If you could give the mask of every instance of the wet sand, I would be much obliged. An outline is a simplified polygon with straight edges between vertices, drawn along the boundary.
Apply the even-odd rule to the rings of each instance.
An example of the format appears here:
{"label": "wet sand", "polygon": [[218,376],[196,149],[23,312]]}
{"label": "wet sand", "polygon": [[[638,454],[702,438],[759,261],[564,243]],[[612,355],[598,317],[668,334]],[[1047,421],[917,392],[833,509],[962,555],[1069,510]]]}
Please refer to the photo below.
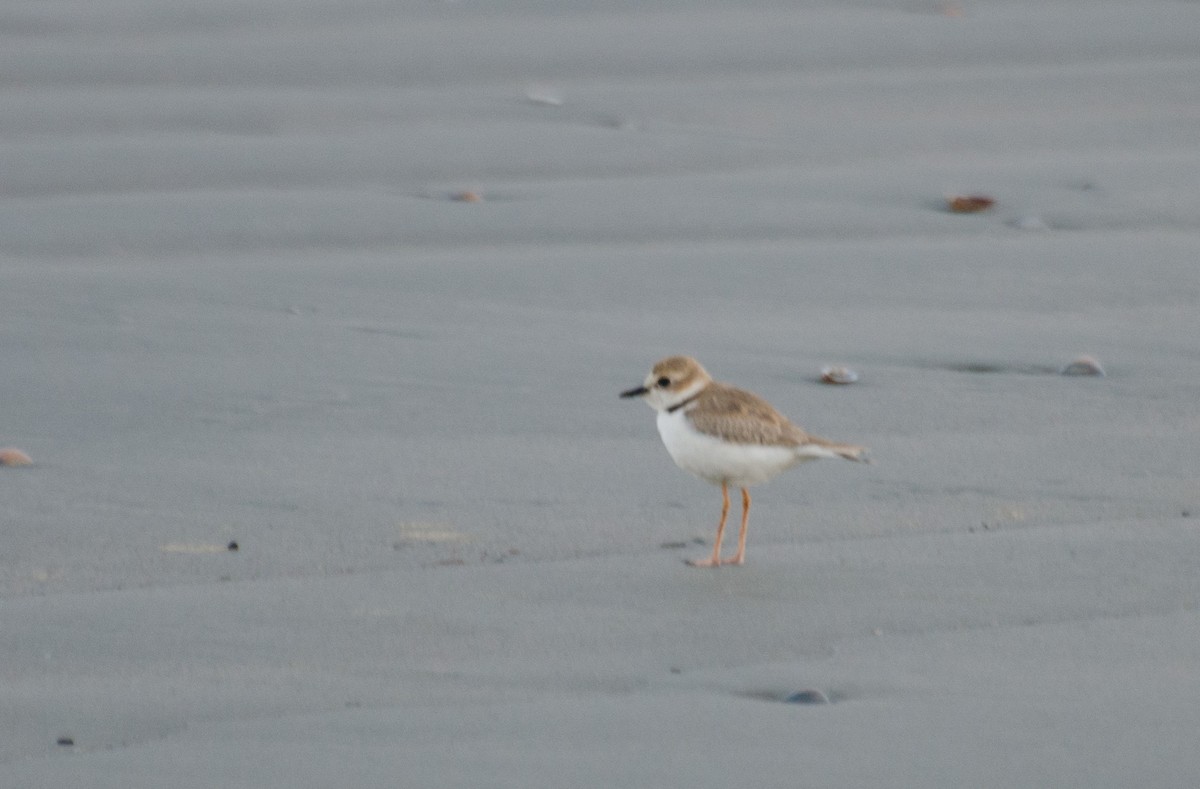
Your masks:
{"label": "wet sand", "polygon": [[[30,787],[562,786],[1175,787],[1200,783],[1200,613],[1200,352],[1200,189],[1198,7],[1176,3],[892,3],[598,4],[585,12],[546,3],[139,4],[109,1],[3,11],[0,132],[0,445],[29,453],[33,466],[0,468],[0,784]],[[708,552],[721,494],[673,467],[645,406],[616,398],[667,353],[695,354],[716,377],[757,391],[811,432],[871,446],[876,464],[810,463],[755,491],[746,567],[696,570],[681,560]],[[947,212],[946,196],[983,193],[997,203],[978,215]],[[1101,361],[1106,377],[1061,376],[1058,370],[1083,353]],[[825,364],[848,364],[861,378],[849,387],[819,383]]]}

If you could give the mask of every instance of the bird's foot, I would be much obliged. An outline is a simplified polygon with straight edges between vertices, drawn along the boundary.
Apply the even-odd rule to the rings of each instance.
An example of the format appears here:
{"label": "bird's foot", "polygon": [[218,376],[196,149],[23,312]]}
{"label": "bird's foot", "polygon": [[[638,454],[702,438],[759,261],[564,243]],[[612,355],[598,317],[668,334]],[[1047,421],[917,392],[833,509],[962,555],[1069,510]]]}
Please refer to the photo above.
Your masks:
{"label": "bird's foot", "polygon": [[684,560],[686,564],[693,567],[718,567],[724,565],[740,565],[744,564],[744,555],[739,555],[726,559],[722,559],[715,557],[711,557],[700,559],[690,559]]}

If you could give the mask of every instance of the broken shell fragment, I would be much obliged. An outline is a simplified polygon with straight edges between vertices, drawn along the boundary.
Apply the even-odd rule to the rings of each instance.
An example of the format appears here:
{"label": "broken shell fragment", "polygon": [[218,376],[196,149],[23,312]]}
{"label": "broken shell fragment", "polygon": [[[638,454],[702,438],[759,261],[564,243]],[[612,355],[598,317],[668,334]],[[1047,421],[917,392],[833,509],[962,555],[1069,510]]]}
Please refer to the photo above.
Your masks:
{"label": "broken shell fragment", "polygon": [[1106,375],[1104,370],[1100,363],[1095,357],[1089,355],[1085,355],[1077,358],[1065,366],[1060,370],[1060,374],[1070,376],[1091,376],[1102,377]]}
{"label": "broken shell fragment", "polygon": [[977,195],[958,195],[947,197],[946,201],[948,210],[953,213],[978,213],[990,209],[995,203],[995,199],[985,195],[975,194]]}
{"label": "broken shell fragment", "polygon": [[828,384],[838,384],[842,385],[854,383],[858,380],[858,374],[854,371],[847,367],[838,365],[823,367],[821,371],[821,381]]}
{"label": "broken shell fragment", "polygon": [[561,107],[565,103],[562,94],[556,89],[552,87],[543,85],[533,85],[526,88],[525,97],[527,101],[533,104],[555,107]]}

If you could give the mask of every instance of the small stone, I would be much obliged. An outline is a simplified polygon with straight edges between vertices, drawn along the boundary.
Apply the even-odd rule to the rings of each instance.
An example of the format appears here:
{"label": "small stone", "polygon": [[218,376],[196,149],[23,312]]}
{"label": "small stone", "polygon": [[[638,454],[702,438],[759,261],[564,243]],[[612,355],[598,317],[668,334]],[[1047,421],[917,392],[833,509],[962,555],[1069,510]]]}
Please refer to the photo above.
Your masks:
{"label": "small stone", "polygon": [[240,548],[239,544],[235,541],[230,541],[226,547],[227,551],[232,552],[237,552]]}
{"label": "small stone", "polygon": [[32,465],[33,462],[29,455],[17,448],[4,448],[0,450],[0,466],[17,467]]}
{"label": "small stone", "polygon": [[681,549],[687,547],[688,543],[684,541],[669,541],[661,543],[659,547],[662,549]]}
{"label": "small stone", "polygon": [[483,202],[483,196],[480,192],[471,190],[455,193],[452,198],[455,202],[476,203]]}
{"label": "small stone", "polygon": [[1062,368],[1059,372],[1063,375],[1072,376],[1089,376],[1104,377],[1105,373],[1104,369],[1096,358],[1089,355],[1085,355],[1077,358]]}
{"label": "small stone", "polygon": [[985,211],[993,207],[995,203],[995,199],[989,196],[978,194],[973,195],[958,195],[947,197],[946,202],[948,210],[953,213],[977,213]]}
{"label": "small stone", "polygon": [[845,385],[857,382],[859,377],[857,373],[848,367],[837,365],[823,367],[821,371],[821,381],[828,384]]}
{"label": "small stone", "polygon": [[56,741],[57,746],[69,747],[74,746],[75,743],[72,737],[68,736],[60,736]]}
{"label": "small stone", "polygon": [[782,700],[787,703],[813,705],[828,704],[829,700],[827,696],[819,690],[813,689],[804,689],[788,695]]}

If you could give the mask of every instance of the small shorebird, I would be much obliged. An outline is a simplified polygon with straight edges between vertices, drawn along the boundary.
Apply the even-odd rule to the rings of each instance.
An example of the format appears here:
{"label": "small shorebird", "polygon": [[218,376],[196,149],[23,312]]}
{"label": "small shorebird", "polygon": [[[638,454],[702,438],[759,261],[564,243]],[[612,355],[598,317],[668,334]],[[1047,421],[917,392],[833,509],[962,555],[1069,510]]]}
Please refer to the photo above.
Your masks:
{"label": "small shorebird", "polygon": [[[692,566],[707,567],[744,563],[750,498],[747,487],[768,481],[790,467],[806,460],[837,457],[869,463],[866,447],[838,443],[811,435],[789,421],[758,395],[711,379],[708,373],[693,357],[671,356],[656,363],[642,385],[619,394],[622,398],[642,397],[657,413],[657,428],[672,459],[681,468],[722,488],[723,504],[713,550],[710,558],[688,561]],[[720,550],[729,507],[728,485],[741,487],[743,506],[737,553],[730,559],[722,560]]]}

